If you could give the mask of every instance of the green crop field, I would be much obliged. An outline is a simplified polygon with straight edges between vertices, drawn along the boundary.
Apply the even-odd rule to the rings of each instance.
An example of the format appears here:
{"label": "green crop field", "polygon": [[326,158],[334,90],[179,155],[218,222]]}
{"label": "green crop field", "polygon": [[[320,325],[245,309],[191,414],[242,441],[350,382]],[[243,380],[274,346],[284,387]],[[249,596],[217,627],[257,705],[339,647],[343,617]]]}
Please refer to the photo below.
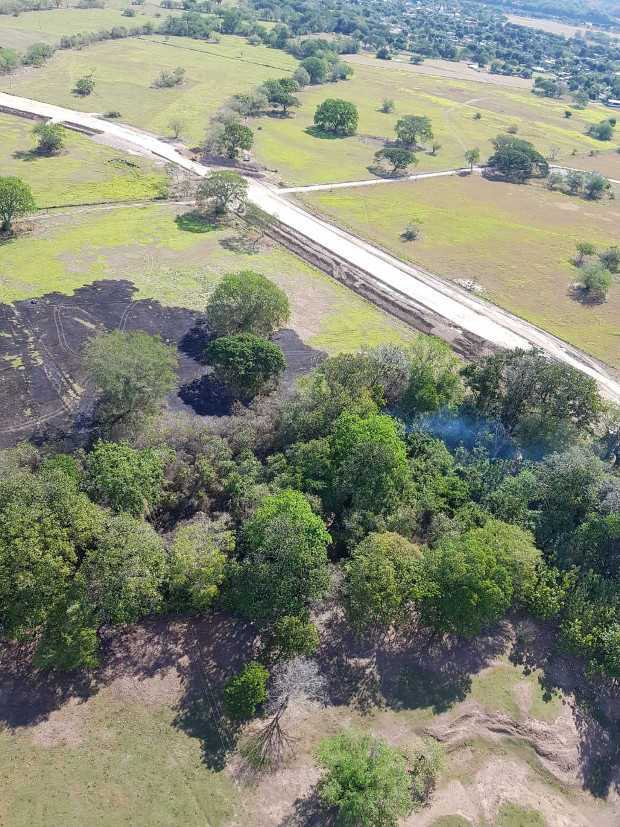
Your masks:
{"label": "green crop field", "polygon": [[[347,82],[310,87],[299,94],[303,104],[292,118],[262,118],[256,138],[257,155],[268,167],[277,169],[283,181],[293,184],[333,182],[369,178],[374,153],[383,146],[384,138],[394,138],[394,126],[399,117],[408,114],[425,115],[431,118],[435,138],[442,146],[434,157],[429,151],[418,153],[418,171],[446,169],[464,165],[463,153],[466,149],[479,146],[483,161],[492,153],[491,139],[511,126],[517,126],[519,136],[531,141],[546,155],[555,147],[557,158],[577,166],[579,158],[595,150],[609,155],[615,150],[615,142],[600,142],[583,134],[588,125],[609,116],[609,110],[597,105],[575,112],[570,120],[564,117],[566,103],[539,98],[526,90],[456,79],[417,74],[408,67],[376,61],[376,65],[356,64],[354,77]],[[358,135],[352,137],[328,139],[314,136],[307,130],[311,127],[316,106],[327,97],[340,97],[355,103],[359,111]],[[384,114],[378,110],[384,98],[394,99],[394,114]],[[620,155],[615,154],[614,158],[620,178]],[[478,111],[482,117],[478,120],[473,117]]]}
{"label": "green crop field", "polygon": [[[539,185],[523,186],[492,182],[475,175],[359,188],[305,193],[303,197],[307,205],[407,260],[445,277],[473,279],[484,287],[488,298],[616,367],[620,367],[620,341],[618,335],[618,320],[620,312],[620,282],[611,288],[607,302],[601,305],[584,305],[571,296],[570,285],[579,279],[578,271],[571,262],[577,240],[590,240],[601,249],[617,243],[620,212],[617,201],[591,202],[552,192]],[[404,242],[400,235],[410,221],[420,221],[422,238],[413,242]]]}
{"label": "green crop field", "polygon": [[[43,69],[25,71],[12,78],[4,77],[0,79],[1,90],[89,112],[120,111],[123,121],[162,135],[169,135],[169,124],[172,119],[180,119],[186,125],[181,137],[191,145],[201,141],[208,126],[210,117],[226,98],[237,92],[247,91],[267,79],[288,74],[295,68],[297,61],[285,53],[259,46],[252,47],[239,37],[223,37],[219,44],[210,44],[185,38],[135,38],[104,42],[83,49],[57,52]],[[184,84],[174,88],[155,88],[152,83],[163,69],[170,70],[178,66],[186,69]],[[84,98],[74,95],[72,91],[77,78],[90,72],[94,73],[97,85],[92,95]]]}
{"label": "green crop field", "polygon": [[80,212],[48,217],[36,222],[34,232],[3,245],[0,285],[0,302],[11,302],[57,291],[69,294],[81,286],[99,279],[129,279],[138,288],[134,298],[153,298],[165,305],[199,309],[204,306],[207,292],[225,272],[253,268],[272,278],[286,290],[290,297],[293,310],[291,324],[305,342],[331,352],[354,349],[388,340],[402,342],[410,340],[415,334],[408,328],[278,246],[265,246],[259,253],[237,252],[245,247],[237,229],[227,228],[200,232],[184,229],[184,222],[175,222],[175,209],[169,204],[128,207],[92,212]]}
{"label": "green crop field", "polygon": [[32,121],[0,114],[0,166],[3,175],[12,175],[22,178],[31,186],[38,207],[98,202],[156,198],[166,186],[166,176],[161,166],[143,158],[121,155],[116,151],[70,130],[65,130],[65,147],[58,156],[42,157],[31,152],[35,142],[31,132],[34,125]]}

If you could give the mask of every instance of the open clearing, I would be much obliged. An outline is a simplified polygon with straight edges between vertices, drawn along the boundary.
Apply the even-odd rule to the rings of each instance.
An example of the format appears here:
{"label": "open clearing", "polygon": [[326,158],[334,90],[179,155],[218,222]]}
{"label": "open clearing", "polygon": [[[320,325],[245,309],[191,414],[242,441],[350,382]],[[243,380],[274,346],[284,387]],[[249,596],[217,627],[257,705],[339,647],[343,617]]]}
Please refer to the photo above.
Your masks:
{"label": "open clearing", "polygon": [[[179,208],[163,204],[140,207],[88,208],[39,217],[31,222],[32,232],[3,245],[0,272],[0,310],[3,333],[0,337],[0,361],[3,381],[1,442],[8,444],[46,425],[60,425],[68,414],[75,413],[82,387],[80,351],[89,336],[99,329],[143,329],[177,343],[192,329],[205,303],[209,291],[224,273],[252,267],[277,282],[289,295],[292,307],[291,330],[281,342],[289,363],[290,377],[311,368],[322,353],[354,350],[383,341],[408,342],[415,332],[275,244],[263,242],[257,253],[240,228],[216,229],[183,215],[174,220]],[[182,357],[180,383],[188,383],[205,372],[192,358]]]}
{"label": "open clearing", "polygon": [[[609,116],[609,111],[598,105],[574,113],[571,119],[564,118],[565,102],[539,98],[526,90],[453,78],[435,77],[413,71],[418,68],[384,61],[374,61],[375,65],[365,65],[370,58],[364,58],[365,62],[355,65],[355,75],[347,82],[311,87],[301,92],[302,107],[290,118],[271,117],[260,121],[261,131],[256,133],[256,154],[268,167],[277,169],[281,178],[288,184],[317,183],[357,180],[368,176],[375,152],[383,146],[384,138],[394,139],[394,126],[399,117],[408,114],[426,115],[431,118],[434,134],[441,147],[434,157],[429,151],[418,152],[418,171],[455,168],[464,165],[463,153],[466,149],[479,146],[483,161],[492,153],[491,139],[511,126],[517,126],[519,137],[532,141],[540,151],[548,155],[554,146],[557,159],[578,167],[580,158],[592,151],[613,152],[616,144],[597,141],[584,134],[587,126]],[[348,138],[326,138],[313,135],[311,129],[315,107],[327,97],[341,97],[355,103],[359,110],[358,135]],[[392,114],[380,113],[379,108],[384,98],[394,99],[396,111]],[[618,165],[620,173],[620,155],[615,154]],[[478,111],[482,117],[478,120],[473,117]]]}
{"label": "open clearing", "polygon": [[[578,279],[578,271],[570,264],[577,240],[589,240],[603,248],[618,243],[620,212],[617,201],[590,202],[551,192],[539,185],[522,186],[493,182],[475,175],[455,178],[430,179],[407,183],[303,194],[303,203],[403,258],[445,277],[472,279],[483,286],[489,299],[594,355],[613,367],[620,368],[620,341],[618,335],[618,319],[620,315],[620,284],[612,287],[607,302],[601,305],[584,305],[570,296],[570,284]],[[406,225],[415,220],[421,222],[422,238],[414,242],[404,242],[400,237]]]}
{"label": "open clearing", "polygon": [[601,32],[613,36],[620,36],[620,34],[613,32],[606,32],[595,27],[582,25],[574,25],[544,18],[532,18],[524,17],[512,14],[505,14],[510,22],[516,25],[543,30],[555,34],[563,35],[570,38],[578,33],[582,35],[586,32]]}
{"label": "open clearing", "polygon": [[[287,827],[325,823],[313,810],[312,789],[318,777],[311,756],[320,739],[344,726],[364,728],[394,744],[414,744],[420,736],[432,736],[445,745],[446,764],[430,807],[404,821],[406,826],[493,824],[500,827],[612,827],[618,820],[620,803],[613,791],[615,769],[605,749],[611,732],[591,719],[580,705],[582,688],[572,665],[551,659],[537,665],[538,631],[527,625],[527,652],[515,640],[515,628],[509,622],[470,642],[412,640],[374,644],[353,641],[338,611],[328,610],[322,616],[323,642],[317,658],[327,683],[326,706],[291,704],[283,723],[295,736],[296,752],[276,774],[260,778],[247,777],[233,752],[241,732],[230,730],[221,717],[221,692],[224,681],[257,651],[253,629],[226,616],[147,622],[115,631],[104,640],[102,666],[91,677],[57,679],[34,673],[25,650],[0,650],[0,773],[5,791],[0,801],[0,822],[15,827],[41,827],[53,823],[79,827],[94,817],[103,825],[210,825],[214,827]],[[530,664],[527,669],[520,665],[525,654]]]}
{"label": "open clearing", "polygon": [[[149,38],[109,41],[93,45],[83,49],[57,52],[43,69],[24,70],[10,79],[0,78],[0,89],[86,112],[104,112],[110,110],[120,110],[123,121],[162,135],[170,135],[170,120],[179,119],[184,123],[182,139],[190,144],[202,141],[211,115],[232,94],[249,90],[267,79],[291,73],[297,64],[296,60],[285,53],[260,46],[250,47],[243,38],[228,36],[215,44],[184,38],[155,36]],[[162,70],[171,70],[178,66],[186,69],[183,86],[172,88],[154,88],[153,82]],[[96,88],[92,95],[85,98],[74,95],[72,90],[77,79],[91,72],[95,74]]]}
{"label": "open clearing", "polygon": [[35,141],[31,133],[34,122],[0,113],[0,166],[3,175],[14,175],[26,181],[32,188],[36,203],[40,207],[108,201],[121,201],[157,198],[166,187],[167,177],[162,168],[164,163],[158,164],[138,156],[125,156],[106,146],[96,143],[92,139],[70,130],[65,130],[65,147],[58,156],[39,156],[32,151]]}

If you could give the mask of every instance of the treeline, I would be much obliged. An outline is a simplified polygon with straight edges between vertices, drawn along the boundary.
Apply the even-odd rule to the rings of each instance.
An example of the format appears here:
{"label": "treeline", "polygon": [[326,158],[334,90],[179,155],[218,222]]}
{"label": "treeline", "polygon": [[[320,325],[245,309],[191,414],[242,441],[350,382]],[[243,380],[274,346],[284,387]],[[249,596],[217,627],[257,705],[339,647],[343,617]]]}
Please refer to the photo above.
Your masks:
{"label": "treeline", "polygon": [[463,366],[442,341],[420,335],[410,346],[384,345],[329,358],[299,382],[294,395],[277,393],[286,358],[271,337],[290,317],[286,295],[258,273],[227,275],[212,295],[196,344],[209,368],[205,380],[212,390],[234,400],[232,414],[207,424],[161,408],[164,397],[176,387],[176,352],[156,337],[119,331],[92,338],[84,353],[85,377],[98,392],[90,444],[71,454],[24,444],[0,454],[0,622],[6,638],[35,640],[39,665],[67,669],[96,666],[100,628],[158,613],[203,614],[222,607],[256,624],[263,640],[292,656],[309,654],[318,645],[319,633],[312,623],[312,607],[331,591],[340,601],[357,633],[393,628],[398,635],[416,621],[441,635],[474,636],[514,609],[546,619],[556,631],[554,644],[583,658],[589,672],[620,680],[620,411],[602,402],[593,379],[538,352],[503,352]]}

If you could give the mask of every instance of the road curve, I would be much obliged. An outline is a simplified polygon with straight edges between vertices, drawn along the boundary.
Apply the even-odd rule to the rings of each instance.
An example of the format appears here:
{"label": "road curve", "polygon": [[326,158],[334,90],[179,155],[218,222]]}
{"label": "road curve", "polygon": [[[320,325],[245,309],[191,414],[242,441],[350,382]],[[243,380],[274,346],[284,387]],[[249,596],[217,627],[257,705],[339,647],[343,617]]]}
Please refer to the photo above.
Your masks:
{"label": "road curve", "polygon": [[[505,348],[520,348],[538,347],[557,359],[576,368],[597,381],[604,396],[620,404],[620,384],[603,364],[550,334],[496,306],[474,297],[451,283],[409,265],[351,234],[320,219],[287,200],[278,190],[260,181],[249,179],[248,195],[252,202],[295,232],[310,239],[331,253],[367,272],[395,295],[403,294],[429,310],[429,314],[442,317],[449,327],[480,337],[492,345]],[[184,156],[167,142],[136,128],[73,110],[0,92],[0,110],[24,116],[36,116],[61,122],[68,127],[96,135],[103,142],[143,154],[149,153],[182,167],[200,176],[206,176],[209,168]]]}

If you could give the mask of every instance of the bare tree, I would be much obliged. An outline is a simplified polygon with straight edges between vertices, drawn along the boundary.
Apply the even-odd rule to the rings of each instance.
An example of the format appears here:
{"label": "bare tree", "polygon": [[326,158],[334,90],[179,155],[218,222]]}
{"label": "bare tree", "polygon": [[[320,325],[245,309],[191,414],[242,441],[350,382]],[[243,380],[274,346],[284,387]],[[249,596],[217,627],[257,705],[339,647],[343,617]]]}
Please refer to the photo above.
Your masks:
{"label": "bare tree", "polygon": [[298,657],[279,664],[272,672],[267,708],[271,717],[260,729],[249,736],[241,747],[240,752],[250,767],[257,771],[270,771],[276,769],[293,749],[295,738],[286,731],[282,724],[282,719],[291,702],[302,704],[319,701],[323,703],[325,696],[325,678],[320,674],[317,662],[308,658]]}

